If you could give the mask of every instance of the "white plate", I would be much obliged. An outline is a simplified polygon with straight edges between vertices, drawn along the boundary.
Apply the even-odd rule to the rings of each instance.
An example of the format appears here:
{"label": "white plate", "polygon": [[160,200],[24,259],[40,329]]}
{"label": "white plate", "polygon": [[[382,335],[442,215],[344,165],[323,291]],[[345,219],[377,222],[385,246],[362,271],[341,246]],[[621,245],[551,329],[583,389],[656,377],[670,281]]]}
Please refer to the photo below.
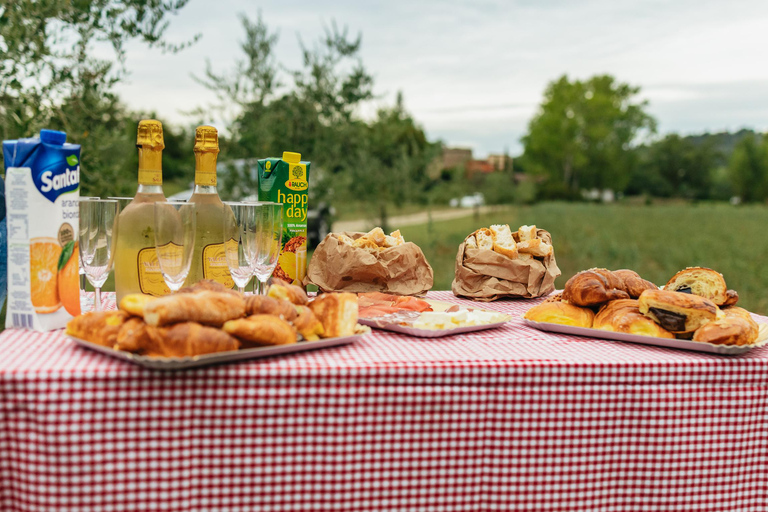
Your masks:
{"label": "white plate", "polygon": [[266,357],[350,344],[362,338],[365,333],[350,336],[324,339],[313,341],[301,341],[295,344],[257,347],[233,351],[214,353],[191,357],[179,358],[163,358],[143,356],[103,346],[71,336],[66,336],[80,346],[151,369],[171,371],[192,368],[214,364],[237,361],[248,359]]}
{"label": "white plate", "polygon": [[757,341],[750,345],[737,346],[729,345],[719,345],[680,339],[669,339],[600,330],[596,329],[570,326],[543,322],[539,322],[523,319],[525,325],[544,331],[603,339],[622,341],[652,345],[670,348],[675,348],[727,355],[736,355],[744,353],[754,348],[764,346],[768,340],[768,326],[760,323],[760,334]]}
{"label": "white plate", "polygon": [[[450,329],[419,329],[406,325],[402,325],[397,322],[388,321],[386,316],[369,318],[359,318],[358,323],[372,327],[404,334],[417,337],[434,338],[489,329],[500,327],[513,318],[512,316],[493,311],[480,308],[460,306],[463,309],[469,309],[494,313],[503,315],[505,320],[493,323],[458,327]],[[429,303],[432,307],[434,311],[444,311],[450,307],[457,305],[453,303],[428,299],[422,299]]]}

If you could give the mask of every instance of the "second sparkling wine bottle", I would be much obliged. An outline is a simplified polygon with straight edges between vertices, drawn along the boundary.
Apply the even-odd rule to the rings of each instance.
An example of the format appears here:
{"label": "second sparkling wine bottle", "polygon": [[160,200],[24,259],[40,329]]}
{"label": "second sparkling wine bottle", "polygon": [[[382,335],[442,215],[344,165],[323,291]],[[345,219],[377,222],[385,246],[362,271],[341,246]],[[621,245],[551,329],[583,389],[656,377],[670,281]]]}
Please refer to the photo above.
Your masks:
{"label": "second sparkling wine bottle", "polygon": [[223,237],[223,225],[225,216],[234,217],[230,207],[222,203],[217,191],[217,183],[216,166],[219,149],[217,130],[211,126],[201,126],[196,129],[194,152],[195,156],[195,187],[189,202],[196,203],[197,228],[191,266],[186,285],[191,285],[203,279],[211,279],[231,288],[235,286],[230,274],[226,259]]}

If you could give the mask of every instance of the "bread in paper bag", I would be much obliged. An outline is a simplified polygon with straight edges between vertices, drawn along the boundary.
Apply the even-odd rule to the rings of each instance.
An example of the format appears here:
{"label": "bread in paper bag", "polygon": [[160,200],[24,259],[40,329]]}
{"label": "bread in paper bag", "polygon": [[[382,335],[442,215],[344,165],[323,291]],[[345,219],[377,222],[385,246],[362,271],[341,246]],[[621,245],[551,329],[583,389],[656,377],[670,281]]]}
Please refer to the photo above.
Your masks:
{"label": "bread in paper bag", "polygon": [[[512,232],[507,225],[494,225],[489,228],[483,228],[469,235],[459,247],[455,265],[455,277],[452,284],[452,290],[455,296],[483,301],[490,301],[502,298],[532,298],[550,294],[554,289],[554,281],[561,273],[556,263],[550,233],[534,226],[522,226],[518,231]],[[491,249],[487,240],[489,233],[494,241]],[[511,235],[513,242],[509,240]]]}
{"label": "bread in paper bag", "polygon": [[418,295],[426,293],[433,286],[433,271],[420,248],[415,244],[403,240],[399,230],[387,235],[378,227],[368,233],[330,233],[317,247],[310,261],[307,276],[308,282],[317,285],[322,292],[341,291],[358,293],[376,291],[404,295]]}

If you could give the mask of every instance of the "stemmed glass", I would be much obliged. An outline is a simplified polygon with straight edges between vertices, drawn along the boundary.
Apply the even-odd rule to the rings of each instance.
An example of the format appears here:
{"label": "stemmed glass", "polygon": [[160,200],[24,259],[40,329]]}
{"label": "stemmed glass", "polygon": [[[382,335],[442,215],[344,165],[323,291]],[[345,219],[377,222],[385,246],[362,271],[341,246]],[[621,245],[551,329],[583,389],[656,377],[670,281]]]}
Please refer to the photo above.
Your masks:
{"label": "stemmed glass", "polygon": [[95,290],[94,311],[102,311],[101,296],[101,288],[107,279],[113,263],[114,249],[114,242],[117,236],[115,219],[118,213],[118,201],[93,198],[83,198],[79,203],[79,248],[80,260],[86,277]]}
{"label": "stemmed glass", "polygon": [[166,284],[172,293],[178,291],[183,285],[189,273],[195,241],[196,227],[195,203],[164,201],[159,201],[154,204],[155,245],[160,269]]}
{"label": "stemmed glass", "polygon": [[256,209],[256,242],[255,275],[257,279],[257,294],[266,294],[266,284],[275,269],[282,246],[283,204],[270,202],[255,203]]}
{"label": "stemmed glass", "polygon": [[233,215],[225,215],[223,228],[226,259],[232,277],[240,292],[244,294],[244,288],[254,274],[256,258],[257,228],[256,220],[257,205],[245,203],[226,203],[231,209]]}

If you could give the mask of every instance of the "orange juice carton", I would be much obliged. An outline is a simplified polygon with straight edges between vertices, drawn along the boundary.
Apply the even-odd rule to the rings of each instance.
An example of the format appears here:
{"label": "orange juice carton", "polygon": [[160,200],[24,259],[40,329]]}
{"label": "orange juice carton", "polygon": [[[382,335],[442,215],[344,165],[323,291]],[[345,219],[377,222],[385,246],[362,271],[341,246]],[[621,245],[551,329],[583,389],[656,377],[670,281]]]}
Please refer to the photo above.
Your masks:
{"label": "orange juice carton", "polygon": [[6,327],[15,327],[46,331],[64,327],[68,320],[80,313],[78,232],[80,165],[80,145],[66,143],[66,133],[50,130],[41,130],[40,137],[3,141],[3,153],[6,172],[6,205],[8,264],[7,272],[8,288]]}

